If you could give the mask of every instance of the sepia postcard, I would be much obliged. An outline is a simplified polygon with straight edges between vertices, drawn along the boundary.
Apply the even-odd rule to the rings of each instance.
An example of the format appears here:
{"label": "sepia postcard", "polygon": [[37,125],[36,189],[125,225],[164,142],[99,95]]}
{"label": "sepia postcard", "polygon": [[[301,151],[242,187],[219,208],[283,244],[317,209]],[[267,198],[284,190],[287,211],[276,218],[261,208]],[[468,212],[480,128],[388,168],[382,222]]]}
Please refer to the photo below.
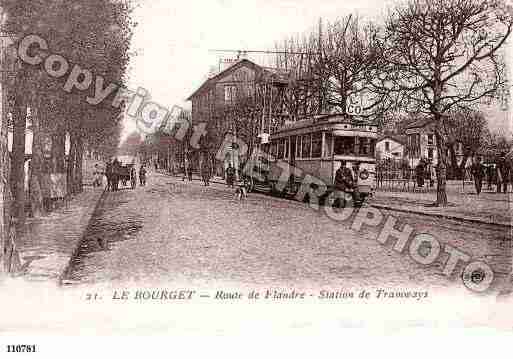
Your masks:
{"label": "sepia postcard", "polygon": [[[513,335],[513,249],[512,245],[513,135],[510,99],[513,35],[513,4],[506,0],[219,0],[197,1],[153,0],[0,0],[0,354],[44,357],[135,356],[176,352],[174,338],[199,335],[220,341],[175,340],[186,350],[206,350],[198,356],[222,356],[219,344],[231,336],[252,338],[247,345],[236,339],[224,342],[232,351],[265,350],[262,339],[269,338],[281,349],[257,357],[330,356],[327,343],[336,344],[341,336],[359,357],[382,355],[391,342],[368,341],[368,334],[382,339],[401,333],[416,333],[421,356],[427,354],[435,340],[452,347],[450,336],[463,334],[481,348],[480,341]],[[297,334],[318,348],[310,352],[277,337]],[[469,345],[468,356],[491,354]],[[391,352],[396,356],[408,355],[407,349]]]}

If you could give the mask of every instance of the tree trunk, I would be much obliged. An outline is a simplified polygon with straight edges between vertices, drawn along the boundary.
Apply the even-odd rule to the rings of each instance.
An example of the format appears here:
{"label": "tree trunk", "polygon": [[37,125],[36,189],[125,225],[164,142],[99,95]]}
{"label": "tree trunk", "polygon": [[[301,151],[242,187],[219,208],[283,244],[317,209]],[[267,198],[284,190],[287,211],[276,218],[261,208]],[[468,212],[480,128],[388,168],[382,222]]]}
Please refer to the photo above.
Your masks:
{"label": "tree trunk", "polygon": [[[435,129],[435,133],[437,144],[438,155],[437,178],[437,197],[436,206],[446,207],[448,203],[446,189],[447,165],[447,153],[443,136],[440,132],[439,128]],[[439,121],[437,121],[437,126],[439,126]]]}
{"label": "tree trunk", "polygon": [[23,225],[25,218],[25,172],[24,168],[25,164],[25,139],[27,107],[22,98],[22,96],[16,96],[14,108],[13,119],[14,124],[13,129],[13,145],[12,152],[11,175],[11,190],[14,197],[13,216],[16,217],[18,225]]}
{"label": "tree trunk", "polygon": [[446,189],[447,167],[448,160],[447,156],[446,143],[442,130],[443,124],[443,119],[440,108],[440,100],[442,97],[442,89],[440,65],[436,63],[435,68],[435,81],[433,89],[433,96],[434,112],[433,114],[435,122],[435,137],[438,154],[437,177],[437,195],[436,206],[445,207],[448,203]]}
{"label": "tree trunk", "polygon": [[52,136],[52,158],[53,164],[52,173],[65,173],[65,131],[62,129],[58,129]]}
{"label": "tree trunk", "polygon": [[70,148],[68,161],[67,172],[67,190],[68,194],[75,194],[78,192],[76,183],[77,183],[76,173],[77,151],[77,140],[76,135],[72,133],[70,136]]}
{"label": "tree trunk", "polygon": [[31,213],[33,217],[39,217],[44,213],[43,198],[41,186],[42,172],[42,148],[40,132],[40,120],[39,116],[40,114],[38,110],[34,108],[32,111],[32,129],[33,133],[32,156],[31,163],[30,182],[29,189],[30,195]]}
{"label": "tree trunk", "polygon": [[76,163],[75,167],[76,179],[75,181],[77,193],[81,193],[83,190],[83,156],[84,148],[82,140],[79,136],[77,136],[76,143]]}
{"label": "tree trunk", "polygon": [[456,152],[454,147],[455,145],[451,143],[446,147],[448,147],[450,156],[449,157],[451,165],[451,167],[454,179],[459,179],[460,177],[460,168],[457,162]]}

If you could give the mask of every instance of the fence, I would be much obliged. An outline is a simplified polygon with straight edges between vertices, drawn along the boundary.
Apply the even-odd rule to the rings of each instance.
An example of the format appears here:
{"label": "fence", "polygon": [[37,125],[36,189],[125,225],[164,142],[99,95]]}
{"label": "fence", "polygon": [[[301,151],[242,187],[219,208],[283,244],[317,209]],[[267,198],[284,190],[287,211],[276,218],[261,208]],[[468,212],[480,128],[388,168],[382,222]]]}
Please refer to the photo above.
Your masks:
{"label": "fence", "polygon": [[422,176],[419,181],[416,170],[410,168],[404,163],[389,160],[377,164],[376,169],[376,188],[381,191],[398,192],[436,192],[436,177],[431,177],[429,170],[423,171]]}

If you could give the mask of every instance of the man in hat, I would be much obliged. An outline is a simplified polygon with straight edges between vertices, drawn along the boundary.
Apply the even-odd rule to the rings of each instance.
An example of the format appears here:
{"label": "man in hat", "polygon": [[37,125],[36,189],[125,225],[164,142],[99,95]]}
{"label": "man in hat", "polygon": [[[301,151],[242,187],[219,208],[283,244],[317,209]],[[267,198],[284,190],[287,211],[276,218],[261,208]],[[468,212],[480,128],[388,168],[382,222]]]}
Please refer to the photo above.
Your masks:
{"label": "man in hat", "polygon": [[211,176],[211,169],[210,162],[207,155],[207,159],[202,163],[201,170],[201,175],[205,186],[209,186],[210,183],[209,183]]}
{"label": "man in hat", "polygon": [[356,181],[350,168],[346,167],[346,160],[340,161],[340,166],[337,170],[335,176],[335,189],[342,192],[351,194],[353,202],[353,204],[360,202],[360,198]]}
{"label": "man in hat", "polygon": [[417,182],[418,187],[422,187],[424,186],[425,170],[425,162],[423,158],[421,158],[418,164],[415,169],[415,171]]}
{"label": "man in hat", "polygon": [[235,168],[231,166],[233,165],[230,162],[229,165],[227,169],[226,170],[226,180],[227,186],[232,188],[234,187],[235,175],[236,175]]}
{"label": "man in hat", "polygon": [[510,173],[510,169],[505,157],[507,155],[503,152],[501,152],[500,156],[497,161],[497,193],[501,193],[501,187],[503,191],[506,194],[508,189],[508,184]]}
{"label": "man in hat", "polygon": [[473,177],[477,195],[481,193],[483,179],[485,175],[485,170],[483,165],[481,162],[481,156],[480,158],[479,156],[475,158],[471,167],[471,172]]}

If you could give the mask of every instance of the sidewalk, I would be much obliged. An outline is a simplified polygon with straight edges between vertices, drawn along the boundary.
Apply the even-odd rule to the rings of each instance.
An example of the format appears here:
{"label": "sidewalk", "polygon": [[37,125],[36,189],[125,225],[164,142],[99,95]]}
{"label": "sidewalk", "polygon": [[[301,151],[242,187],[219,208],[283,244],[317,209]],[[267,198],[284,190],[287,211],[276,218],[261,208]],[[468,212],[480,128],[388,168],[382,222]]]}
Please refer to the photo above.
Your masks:
{"label": "sidewalk", "polygon": [[504,226],[512,226],[512,193],[500,194],[489,191],[482,192],[478,197],[471,186],[465,186],[464,190],[459,186],[448,186],[447,193],[449,205],[443,208],[432,206],[436,201],[436,192],[426,193],[376,191],[374,198],[371,201],[371,205],[377,208],[381,208],[386,209],[456,220],[487,224],[492,224]]}
{"label": "sidewalk", "polygon": [[36,219],[27,219],[25,230],[19,236],[17,243],[21,261],[22,269],[20,274],[25,278],[31,281],[60,281],[61,277],[67,269],[72,258],[79,246],[82,237],[88,225],[93,213],[103,194],[104,187],[95,188],[88,186],[84,186],[84,192],[77,195],[66,204],[46,216]]}

